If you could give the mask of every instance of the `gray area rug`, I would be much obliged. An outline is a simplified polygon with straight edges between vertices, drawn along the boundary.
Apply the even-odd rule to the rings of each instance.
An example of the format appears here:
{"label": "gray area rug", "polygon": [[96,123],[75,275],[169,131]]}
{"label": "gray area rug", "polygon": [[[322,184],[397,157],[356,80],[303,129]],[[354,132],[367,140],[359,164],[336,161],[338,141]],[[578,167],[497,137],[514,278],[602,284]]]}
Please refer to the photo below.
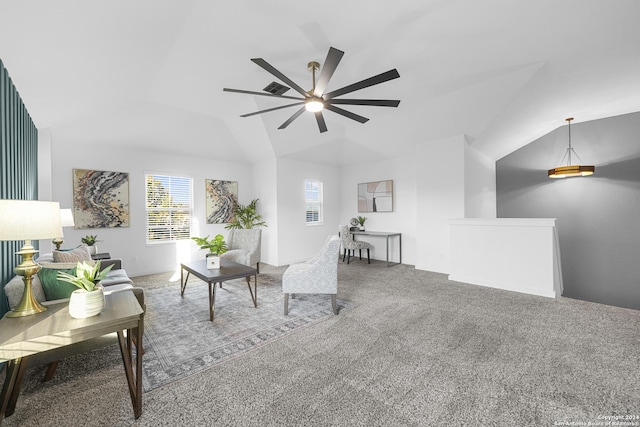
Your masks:
{"label": "gray area rug", "polygon": [[[283,312],[283,298],[281,282],[267,275],[260,275],[258,282],[258,308],[254,307],[245,279],[237,279],[224,283],[222,288],[216,288],[215,318],[213,322],[209,321],[208,286],[205,282],[190,276],[184,297],[180,297],[180,282],[169,283],[166,277],[159,275],[155,288],[145,291],[147,310],[145,321],[143,372],[143,390],[147,392],[176,380],[195,374],[232,358],[238,357],[259,347],[333,316],[329,295],[298,295],[290,303],[290,313],[286,317]],[[340,311],[353,307],[349,301],[337,300]]]}

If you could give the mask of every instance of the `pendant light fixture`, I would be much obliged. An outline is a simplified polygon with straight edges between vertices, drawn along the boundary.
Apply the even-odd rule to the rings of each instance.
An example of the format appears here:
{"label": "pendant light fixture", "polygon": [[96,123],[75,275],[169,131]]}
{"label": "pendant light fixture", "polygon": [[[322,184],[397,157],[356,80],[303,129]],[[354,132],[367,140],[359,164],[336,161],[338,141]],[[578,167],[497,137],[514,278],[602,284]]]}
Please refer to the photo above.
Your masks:
{"label": "pendant light fixture", "polygon": [[571,158],[573,153],[581,162],[581,160],[571,145],[571,121],[575,118],[572,117],[565,119],[568,123],[569,145],[563,158],[562,161],[567,158],[567,166],[561,166],[548,170],[548,178],[562,178],[593,175],[595,171],[595,166],[572,165]]}

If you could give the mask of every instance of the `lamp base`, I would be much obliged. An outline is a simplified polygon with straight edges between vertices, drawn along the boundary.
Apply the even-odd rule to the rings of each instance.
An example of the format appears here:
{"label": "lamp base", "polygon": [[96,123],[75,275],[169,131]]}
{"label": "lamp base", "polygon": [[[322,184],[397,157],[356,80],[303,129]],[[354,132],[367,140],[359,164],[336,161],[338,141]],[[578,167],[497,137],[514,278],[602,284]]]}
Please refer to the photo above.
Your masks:
{"label": "lamp base", "polygon": [[12,310],[7,313],[6,317],[14,318],[27,316],[43,312],[48,309],[35,299],[32,289],[32,277],[40,270],[40,266],[32,258],[38,251],[32,246],[30,241],[26,241],[24,246],[16,254],[22,255],[22,262],[13,271],[18,275],[23,276],[23,281],[25,285],[22,297],[18,305]]}
{"label": "lamp base", "polygon": [[59,237],[52,239],[52,243],[55,245],[56,249],[56,250],[60,250],[61,245],[64,241],[63,242],[63,238]]}

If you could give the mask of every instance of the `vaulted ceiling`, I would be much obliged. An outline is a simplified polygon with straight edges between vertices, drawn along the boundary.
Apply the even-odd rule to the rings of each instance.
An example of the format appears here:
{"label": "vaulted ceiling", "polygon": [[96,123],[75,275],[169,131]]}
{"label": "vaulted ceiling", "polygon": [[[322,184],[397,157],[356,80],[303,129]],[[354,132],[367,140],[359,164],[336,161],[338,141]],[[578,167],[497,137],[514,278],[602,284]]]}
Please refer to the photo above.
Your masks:
{"label": "vaulted ceiling", "polygon": [[[472,145],[495,160],[562,125],[566,116],[576,117],[576,123],[640,110],[640,3],[636,0],[407,0],[400,1],[330,0],[311,2],[296,0],[240,0],[225,2],[206,0],[0,0],[0,55],[38,128],[50,128],[54,139],[63,139],[80,144],[109,144],[172,153],[254,163],[268,155],[340,165],[372,161],[412,153],[416,143],[466,134]],[[284,104],[282,100],[223,92],[223,87],[260,91],[275,78],[249,60],[260,56],[304,88],[311,89],[311,75],[307,70],[308,61],[323,62],[330,45],[346,52],[328,87],[329,91],[397,67],[401,78],[349,94],[351,98],[401,99],[399,108],[357,106],[345,108],[371,119],[364,125],[328,111],[325,115],[328,132],[321,134],[311,113],[305,113],[283,131],[276,128],[295,112],[295,107],[241,119],[239,115]]]}

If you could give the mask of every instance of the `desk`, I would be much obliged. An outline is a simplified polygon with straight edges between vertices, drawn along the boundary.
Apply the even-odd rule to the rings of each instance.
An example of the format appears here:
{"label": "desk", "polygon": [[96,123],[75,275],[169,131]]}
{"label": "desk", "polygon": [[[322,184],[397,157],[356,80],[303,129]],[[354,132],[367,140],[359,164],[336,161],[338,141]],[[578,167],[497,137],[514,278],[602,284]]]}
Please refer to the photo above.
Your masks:
{"label": "desk", "polygon": [[[215,285],[217,282],[222,288],[222,282],[238,278],[246,278],[247,283],[255,309],[257,306],[257,269],[230,261],[221,257],[220,263],[221,267],[217,269],[207,269],[205,259],[196,260],[181,264],[181,295],[183,298],[189,276],[191,274],[208,283],[210,321],[214,321],[215,299],[216,290]],[[250,276],[254,276],[254,291],[252,291],[250,284]],[[186,269],[188,275],[183,279],[183,274]]]}
{"label": "desk", "polygon": [[[356,235],[373,236],[386,237],[386,255],[387,267],[397,265],[402,263],[402,233],[396,232],[369,231],[368,231],[352,231],[351,234]],[[399,240],[399,262],[394,263],[390,263],[389,258],[389,241],[390,237],[395,237],[397,236]]]}
{"label": "desk", "polygon": [[[5,414],[11,415],[14,411],[20,389],[22,378],[30,356],[115,332],[117,334],[135,418],[139,418],[142,412],[142,355],[138,353],[135,362],[135,377],[133,370],[132,341],[132,329],[137,328],[137,340],[138,348],[142,348],[144,312],[133,293],[128,290],[105,295],[105,307],[99,315],[84,319],[75,319],[68,314],[68,300],[46,303],[48,310],[34,315],[17,318],[9,318],[5,317],[0,320],[0,362],[8,362],[6,376],[0,397],[0,426]],[[122,332],[127,329],[126,339]]]}

